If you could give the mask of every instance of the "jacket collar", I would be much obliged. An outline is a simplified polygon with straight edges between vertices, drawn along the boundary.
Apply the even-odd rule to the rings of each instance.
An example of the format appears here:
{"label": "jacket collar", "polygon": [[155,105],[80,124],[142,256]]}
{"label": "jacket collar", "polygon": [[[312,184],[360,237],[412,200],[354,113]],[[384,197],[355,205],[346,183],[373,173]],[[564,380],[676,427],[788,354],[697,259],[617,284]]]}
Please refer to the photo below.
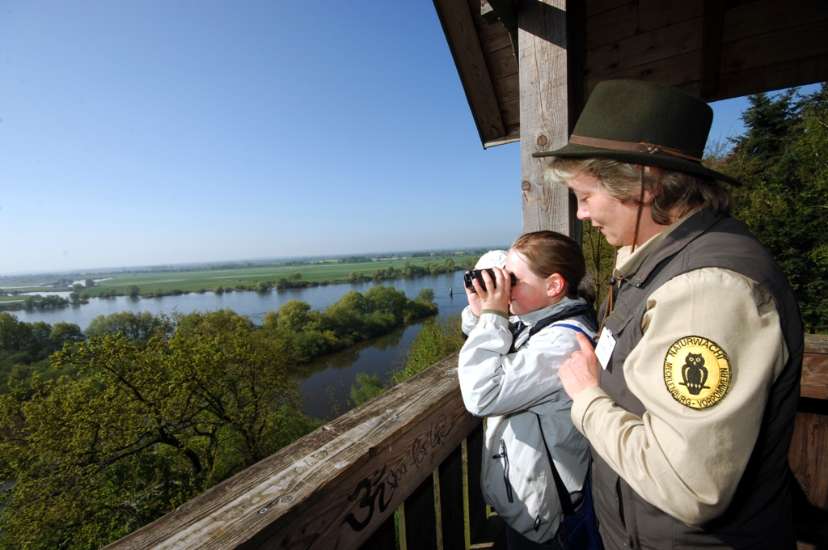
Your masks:
{"label": "jacket collar", "polygon": [[539,321],[546,318],[569,309],[576,309],[587,302],[582,298],[575,298],[563,297],[560,301],[547,307],[517,316],[519,320],[527,326],[532,326]]}

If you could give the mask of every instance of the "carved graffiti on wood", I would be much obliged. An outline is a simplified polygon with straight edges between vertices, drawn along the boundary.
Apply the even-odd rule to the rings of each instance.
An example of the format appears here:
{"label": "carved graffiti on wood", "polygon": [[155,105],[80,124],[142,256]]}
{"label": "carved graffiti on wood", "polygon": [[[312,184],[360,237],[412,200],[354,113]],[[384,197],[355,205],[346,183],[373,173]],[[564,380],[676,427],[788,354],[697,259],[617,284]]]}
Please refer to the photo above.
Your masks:
{"label": "carved graffiti on wood", "polygon": [[[348,498],[349,502],[357,502],[357,515],[352,511],[346,516],[344,521],[355,531],[361,531],[371,522],[376,507],[381,513],[386,510],[395,489],[391,487],[386,498],[386,482],[385,478],[387,467],[383,466],[380,470],[376,471],[370,476],[360,481],[355,490]],[[356,517],[361,514],[362,520]]]}
{"label": "carved graffiti on wood", "polygon": [[[349,502],[354,503],[343,521],[349,525],[354,531],[361,531],[370,524],[378,508],[380,514],[385,512],[395,493],[408,469],[405,458],[401,457],[398,461],[390,466],[386,464],[359,482],[348,498]],[[441,447],[443,443],[450,433],[452,426],[448,419],[443,415],[423,433],[417,436],[412,443],[407,453],[414,467],[420,466],[434,449]]]}

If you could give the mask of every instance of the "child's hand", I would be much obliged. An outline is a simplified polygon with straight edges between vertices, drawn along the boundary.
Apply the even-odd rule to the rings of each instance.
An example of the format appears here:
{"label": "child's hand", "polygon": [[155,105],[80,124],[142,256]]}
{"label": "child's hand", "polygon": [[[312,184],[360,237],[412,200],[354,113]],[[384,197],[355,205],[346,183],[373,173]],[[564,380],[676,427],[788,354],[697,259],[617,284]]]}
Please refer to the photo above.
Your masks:
{"label": "child's hand", "polygon": [[493,269],[495,276],[494,281],[488,271],[483,271],[482,276],[486,285],[484,289],[475,278],[473,284],[481,306],[481,310],[486,309],[503,312],[508,317],[511,289],[511,281],[506,271],[501,268],[495,267]]}
{"label": "child's hand", "polygon": [[472,312],[476,317],[480,316],[482,308],[482,304],[479,296],[472,291],[473,290],[464,286],[464,288],[470,308]]}

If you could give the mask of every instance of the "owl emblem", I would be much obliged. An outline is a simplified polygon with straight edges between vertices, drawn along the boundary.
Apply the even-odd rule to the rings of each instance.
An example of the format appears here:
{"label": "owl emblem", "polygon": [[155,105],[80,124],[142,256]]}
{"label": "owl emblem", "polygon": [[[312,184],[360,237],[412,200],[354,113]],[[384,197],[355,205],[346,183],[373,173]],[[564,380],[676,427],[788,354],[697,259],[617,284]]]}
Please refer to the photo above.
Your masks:
{"label": "owl emblem", "polygon": [[704,364],[704,358],[702,354],[694,353],[688,353],[685,359],[685,363],[681,370],[683,382],[679,383],[685,386],[692,395],[698,395],[702,389],[709,389],[705,384],[708,377],[708,371]]}

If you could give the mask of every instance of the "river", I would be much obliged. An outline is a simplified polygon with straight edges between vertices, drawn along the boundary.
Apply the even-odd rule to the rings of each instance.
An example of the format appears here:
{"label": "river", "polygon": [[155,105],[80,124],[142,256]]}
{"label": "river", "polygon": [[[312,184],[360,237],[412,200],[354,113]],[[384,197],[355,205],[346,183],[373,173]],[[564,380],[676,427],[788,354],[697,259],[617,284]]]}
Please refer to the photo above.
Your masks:
{"label": "river", "polygon": [[[13,311],[9,313],[26,322],[42,321],[51,324],[62,322],[75,323],[84,331],[95,317],[124,311],[163,314],[202,312],[229,309],[246,316],[258,325],[268,312],[276,310],[289,300],[299,300],[307,303],[314,309],[321,310],[333,304],[347,292],[353,290],[364,292],[377,284],[396,287],[412,299],[424,288],[433,289],[439,310],[438,317],[443,318],[459,313],[466,304],[461,271],[452,273],[411,279],[401,279],[375,283],[337,284],[262,293],[246,291],[217,295],[211,292],[143,299],[124,297],[90,299],[88,303],[56,310],[36,311]],[[410,345],[421,328],[421,324],[414,324],[341,352],[325,356],[302,369],[310,373],[300,383],[304,412],[317,418],[330,419],[347,410],[350,388],[359,373],[374,374],[386,380],[390,373],[403,365]]]}

